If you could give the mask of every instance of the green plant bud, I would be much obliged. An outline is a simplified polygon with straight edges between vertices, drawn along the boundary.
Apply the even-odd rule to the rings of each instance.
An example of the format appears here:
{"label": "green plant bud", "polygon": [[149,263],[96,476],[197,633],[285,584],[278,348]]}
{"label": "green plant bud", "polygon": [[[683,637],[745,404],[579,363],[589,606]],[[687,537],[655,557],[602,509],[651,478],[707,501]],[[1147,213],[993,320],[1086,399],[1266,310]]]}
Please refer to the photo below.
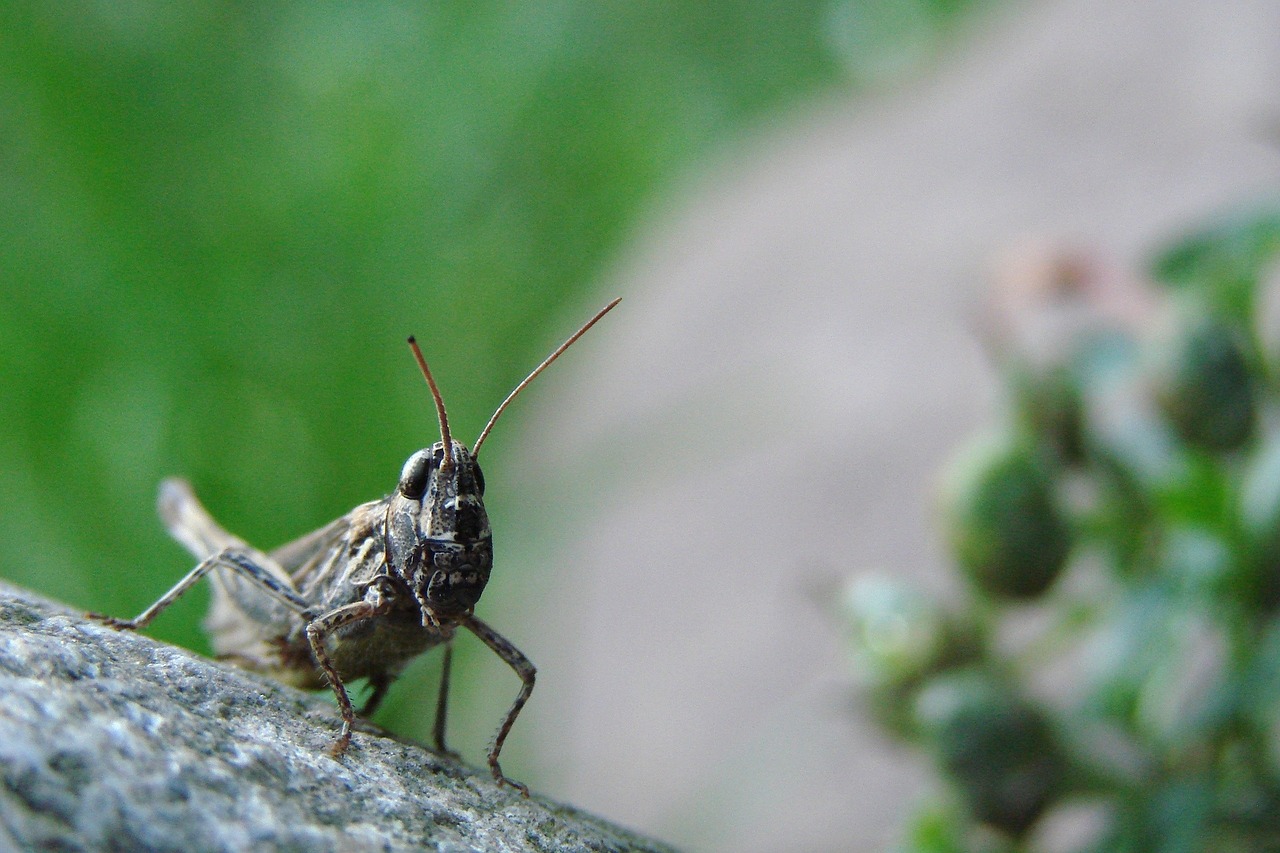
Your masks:
{"label": "green plant bud", "polygon": [[917,723],[926,737],[944,774],[955,784],[968,809],[977,820],[1018,836],[1027,830],[1065,787],[1066,763],[1056,737],[1045,715],[990,673],[971,669],[942,675],[923,688],[916,702]]}
{"label": "green plant bud", "polygon": [[1039,372],[1023,371],[1011,378],[1015,389],[1015,403],[1020,417],[1031,433],[1052,449],[1064,463],[1074,465],[1083,461],[1083,393],[1075,365],[1060,365]]}
{"label": "green plant bud", "polygon": [[898,581],[881,576],[865,575],[851,579],[841,597],[841,610],[848,632],[850,651],[868,709],[876,721],[897,736],[908,739],[914,736],[911,706],[918,686],[930,675],[976,661],[983,651],[974,627],[962,623],[920,592]]}
{"label": "green plant bud", "polygon": [[1090,360],[1089,385],[1084,412],[1083,438],[1091,467],[1102,475],[1105,483],[1128,493],[1125,498],[1149,507],[1161,495],[1185,480],[1189,463],[1187,449],[1150,401],[1148,367],[1140,350],[1133,342],[1120,342],[1117,346],[1094,353]]}
{"label": "green plant bud", "polygon": [[[1181,583],[1169,583],[1170,577],[1152,576],[1148,582],[1118,593],[1086,642],[1083,702],[1080,707],[1086,716],[1110,720],[1147,749],[1171,753],[1197,749],[1221,725],[1234,700],[1225,680],[1229,678],[1230,638],[1210,614],[1212,603],[1188,595]],[[1204,534],[1186,531],[1178,534],[1182,547],[1203,552],[1188,561],[1203,564],[1192,571],[1208,571],[1207,581],[1214,582],[1217,545],[1203,539],[1197,544],[1192,540]]]}
{"label": "green plant bud", "polygon": [[1255,428],[1257,403],[1255,383],[1252,378],[1242,336],[1235,328],[1212,316],[1183,314],[1169,340],[1165,341],[1159,357],[1157,396],[1161,409],[1180,437],[1190,445],[1204,450],[1218,452],[1236,449],[1250,438]]}
{"label": "green plant bud", "polygon": [[865,575],[852,579],[846,587],[840,604],[849,630],[851,648],[860,666],[878,674],[896,678],[913,677],[929,670],[945,650],[946,618],[939,606],[907,585],[885,577]]}
{"label": "green plant bud", "polygon": [[861,684],[858,695],[859,706],[884,733],[903,742],[915,742],[920,737],[912,709],[922,682],[919,678],[906,680],[874,679]]}
{"label": "green plant bud", "polygon": [[970,581],[979,590],[998,598],[1027,599],[1041,595],[1060,574],[1071,548],[1071,529],[1054,493],[1054,466],[1027,441],[1007,432],[979,439],[964,449],[952,463],[944,479],[943,502],[946,530],[954,556]]}
{"label": "green plant bud", "polygon": [[1280,434],[1272,433],[1249,460],[1240,492],[1239,518],[1247,546],[1247,553],[1241,572],[1239,592],[1243,599],[1253,602],[1266,611],[1280,606]]}
{"label": "green plant bud", "polygon": [[929,804],[913,816],[902,844],[895,849],[895,853],[1016,853],[1021,849],[1017,843],[1007,835],[973,823],[961,805],[947,801],[942,801]]}
{"label": "green plant bud", "polygon": [[1159,253],[1151,268],[1157,278],[1190,292],[1195,292],[1241,322],[1248,323],[1256,296],[1255,289],[1264,270],[1280,253],[1280,206],[1273,201],[1254,209],[1222,218],[1202,230],[1182,237]]}

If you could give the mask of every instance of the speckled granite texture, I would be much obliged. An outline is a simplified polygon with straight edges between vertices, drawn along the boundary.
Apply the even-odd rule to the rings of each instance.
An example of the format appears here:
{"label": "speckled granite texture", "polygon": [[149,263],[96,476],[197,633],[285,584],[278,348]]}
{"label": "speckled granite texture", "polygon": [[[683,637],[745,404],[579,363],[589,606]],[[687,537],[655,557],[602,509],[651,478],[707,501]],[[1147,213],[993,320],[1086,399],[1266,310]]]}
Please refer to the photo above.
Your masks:
{"label": "speckled granite texture", "polygon": [[567,807],[496,787],[486,772],[463,767],[424,749],[365,732],[339,762],[324,751],[338,729],[334,710],[320,699],[141,636],[113,631],[83,619],[77,612],[0,583],[0,849],[214,851],[238,850],[631,851],[670,849]]}

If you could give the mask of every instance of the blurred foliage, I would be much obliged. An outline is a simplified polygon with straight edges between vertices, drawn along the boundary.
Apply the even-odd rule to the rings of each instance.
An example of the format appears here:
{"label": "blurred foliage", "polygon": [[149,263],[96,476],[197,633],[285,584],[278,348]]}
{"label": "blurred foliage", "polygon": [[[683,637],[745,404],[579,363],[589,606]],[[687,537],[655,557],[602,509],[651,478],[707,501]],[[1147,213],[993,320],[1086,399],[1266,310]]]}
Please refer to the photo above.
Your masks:
{"label": "blurred foliage", "polygon": [[[153,508],[155,486],[165,474],[187,475],[218,519],[251,542],[271,548],[388,491],[408,453],[436,437],[430,399],[402,342],[412,332],[424,343],[460,436],[474,435],[497,402],[548,349],[611,295],[595,293],[596,280],[639,217],[715,152],[800,98],[879,79],[936,37],[969,0],[828,0],[788,3],[445,2],[441,3],[27,2],[0,3],[0,471],[0,574],[80,606],[123,616],[135,614],[179,577],[191,560],[161,532]],[[498,580],[519,560],[502,549],[505,497],[498,472],[522,414],[517,406],[485,449],[499,549]],[[206,591],[199,587],[154,625],[155,636],[208,650],[198,628]],[[430,694],[401,685],[379,716],[394,727],[424,735]],[[460,679],[456,717],[488,733],[501,711],[467,712],[467,679]],[[477,651],[463,643],[460,666]]]}
{"label": "blurred foliage", "polygon": [[1280,849],[1280,384],[1280,204],[1272,203],[1171,241],[1144,276],[1056,246],[999,280],[990,303],[990,344],[1011,393],[1002,426],[961,450],[944,479],[942,510],[965,595],[950,607],[887,578],[856,577],[842,603],[868,707],[891,735],[924,748],[946,784],[910,826],[902,850],[923,853],[974,851],[1269,851]]}

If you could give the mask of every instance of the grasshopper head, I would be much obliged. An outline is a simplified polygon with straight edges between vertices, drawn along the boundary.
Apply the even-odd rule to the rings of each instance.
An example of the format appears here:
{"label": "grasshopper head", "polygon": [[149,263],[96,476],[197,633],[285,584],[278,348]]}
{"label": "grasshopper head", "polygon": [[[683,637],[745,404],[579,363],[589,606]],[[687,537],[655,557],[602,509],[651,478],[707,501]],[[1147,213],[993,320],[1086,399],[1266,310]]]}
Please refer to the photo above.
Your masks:
{"label": "grasshopper head", "polygon": [[483,501],[484,481],[480,468],[465,446],[454,440],[447,455],[443,441],[413,454],[407,460],[387,511],[390,567],[414,594],[425,613],[444,614],[470,611],[478,601],[489,578],[493,560],[491,529]]}
{"label": "grasshopper head", "polygon": [[471,449],[452,439],[447,414],[438,386],[413,336],[407,341],[430,389],[439,421],[441,440],[428,449],[417,451],[406,462],[395,493],[389,499],[387,521],[388,561],[393,573],[412,591],[421,610],[424,628],[442,616],[470,612],[480,597],[491,573],[493,559],[491,530],[483,502],[484,478],[475,459],[493,426],[515,396],[621,300],[615,299],[548,356],[498,406]]}

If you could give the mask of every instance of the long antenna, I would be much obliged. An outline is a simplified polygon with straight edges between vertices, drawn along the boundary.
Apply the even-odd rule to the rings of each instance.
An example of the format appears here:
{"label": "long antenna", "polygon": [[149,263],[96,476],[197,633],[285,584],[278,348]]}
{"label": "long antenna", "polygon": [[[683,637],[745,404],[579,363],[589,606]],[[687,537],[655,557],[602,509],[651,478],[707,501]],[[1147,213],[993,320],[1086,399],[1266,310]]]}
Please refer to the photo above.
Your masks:
{"label": "long antenna", "polygon": [[418,345],[414,336],[410,336],[407,341],[428,384],[436,406],[444,450],[444,456],[442,467],[448,469],[452,464],[452,439],[444,403],[441,394]]}
{"label": "long antenna", "polygon": [[516,396],[565,351],[594,325],[598,321],[621,301],[620,297],[610,302],[555,350],[518,385],[498,407],[476,441],[471,452],[473,459],[477,456],[480,448],[499,417]]}

